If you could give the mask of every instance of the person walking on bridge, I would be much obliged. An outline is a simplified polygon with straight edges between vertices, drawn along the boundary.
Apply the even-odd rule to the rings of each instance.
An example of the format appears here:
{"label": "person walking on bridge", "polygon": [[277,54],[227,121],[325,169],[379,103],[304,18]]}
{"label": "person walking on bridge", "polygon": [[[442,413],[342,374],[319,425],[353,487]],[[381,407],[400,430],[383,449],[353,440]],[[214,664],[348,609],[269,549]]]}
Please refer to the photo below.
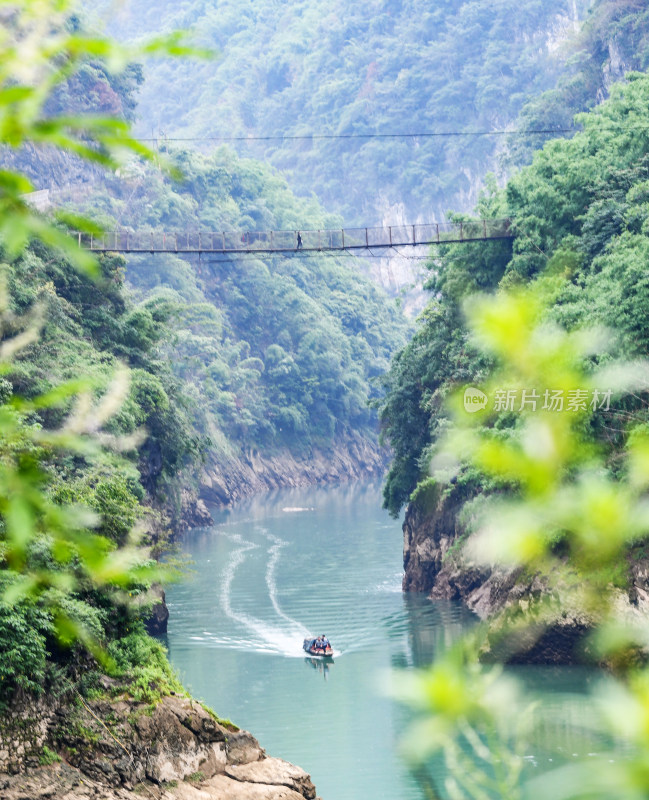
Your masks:
{"label": "person walking on bridge", "polygon": [[297,248],[295,249],[302,249],[302,238],[299,230],[296,232],[297,240]]}

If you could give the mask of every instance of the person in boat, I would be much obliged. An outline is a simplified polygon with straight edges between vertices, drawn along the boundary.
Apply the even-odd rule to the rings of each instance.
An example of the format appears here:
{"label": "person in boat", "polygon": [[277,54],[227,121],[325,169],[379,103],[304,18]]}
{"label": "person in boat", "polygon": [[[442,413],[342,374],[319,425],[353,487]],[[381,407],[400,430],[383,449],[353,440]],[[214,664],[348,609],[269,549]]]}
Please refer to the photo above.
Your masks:
{"label": "person in boat", "polygon": [[329,647],[330,649],[330,643],[326,637],[324,634],[320,636],[321,643],[321,647],[325,652]]}
{"label": "person in boat", "polygon": [[323,650],[324,648],[322,637],[318,635],[314,642],[313,647],[318,650]]}

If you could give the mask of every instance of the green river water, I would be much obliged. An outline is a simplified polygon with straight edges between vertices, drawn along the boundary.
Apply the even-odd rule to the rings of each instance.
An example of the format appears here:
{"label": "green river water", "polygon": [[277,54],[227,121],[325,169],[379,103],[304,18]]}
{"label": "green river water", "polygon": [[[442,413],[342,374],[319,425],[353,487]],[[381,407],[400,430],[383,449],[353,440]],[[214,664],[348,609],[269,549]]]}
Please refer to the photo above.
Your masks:
{"label": "green river water", "polygon": [[[425,666],[475,621],[471,614],[457,604],[429,601],[423,595],[401,593],[402,536],[400,524],[381,510],[380,486],[357,484],[345,487],[287,490],[252,499],[229,512],[215,512],[215,527],[192,531],[182,542],[193,563],[193,575],[166,593],[171,615],[167,642],[172,662],[186,686],[223,716],[254,733],[268,753],[299,765],[311,774],[322,800],[421,800],[427,795],[398,755],[398,743],[409,720],[409,712],[386,697],[382,689],[391,670]],[[580,731],[591,710],[585,691],[594,673],[567,669],[526,669],[518,672],[540,698],[548,724],[525,759],[529,773],[548,769],[560,759],[593,756]],[[336,652],[331,665],[309,657],[300,649],[304,635],[326,633]],[[443,797],[444,766],[435,762],[431,764],[432,777]]]}

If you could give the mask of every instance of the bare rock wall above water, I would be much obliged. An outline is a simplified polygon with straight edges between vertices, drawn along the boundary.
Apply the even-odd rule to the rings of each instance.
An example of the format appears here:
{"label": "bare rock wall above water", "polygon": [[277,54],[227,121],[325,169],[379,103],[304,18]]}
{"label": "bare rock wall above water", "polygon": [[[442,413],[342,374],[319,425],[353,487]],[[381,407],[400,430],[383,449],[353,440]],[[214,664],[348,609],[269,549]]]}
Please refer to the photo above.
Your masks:
{"label": "bare rock wall above water", "polygon": [[[588,636],[597,621],[576,610],[567,609],[555,598],[548,588],[548,581],[538,574],[530,574],[520,568],[488,567],[476,564],[466,557],[464,547],[470,536],[463,508],[470,496],[465,489],[455,486],[445,492],[438,489],[428,493],[427,497],[409,505],[404,519],[404,591],[424,592],[432,599],[459,600],[490,626],[482,651],[483,660],[523,664],[573,664],[596,660],[597,656],[591,651]],[[630,623],[640,623],[649,613],[649,555],[638,552],[628,559],[629,586],[626,590],[619,590],[616,598],[617,612],[620,619]],[[512,620],[524,620],[526,625],[511,625]]]}
{"label": "bare rock wall above water", "polygon": [[384,472],[389,456],[388,451],[360,434],[351,433],[338,440],[330,449],[315,449],[301,456],[283,450],[272,456],[251,451],[240,457],[224,457],[214,452],[209,458],[201,479],[200,496],[209,505],[224,507],[244,498],[275,489],[340,483],[379,476]]}

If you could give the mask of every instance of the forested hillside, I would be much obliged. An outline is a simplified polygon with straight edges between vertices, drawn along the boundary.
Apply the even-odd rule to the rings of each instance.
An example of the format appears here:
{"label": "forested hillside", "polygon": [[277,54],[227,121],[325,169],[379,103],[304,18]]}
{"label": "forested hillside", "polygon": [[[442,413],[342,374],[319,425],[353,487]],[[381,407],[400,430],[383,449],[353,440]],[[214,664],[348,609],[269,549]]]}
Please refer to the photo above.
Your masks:
{"label": "forested hillside", "polygon": [[[592,354],[593,365],[615,356],[632,360],[649,352],[649,331],[646,324],[647,282],[647,235],[649,228],[649,130],[644,122],[649,114],[649,77],[635,72],[628,83],[613,86],[612,97],[591,113],[578,117],[585,130],[572,139],[551,141],[535,156],[532,164],[513,177],[505,189],[484,197],[479,207],[480,215],[511,216],[516,236],[514,243],[448,247],[434,265],[429,287],[434,296],[411,343],[396,357],[387,376],[388,395],[381,412],[385,433],[396,454],[385,488],[385,504],[395,515],[420,484],[429,483],[428,465],[438,439],[449,421],[444,399],[455,386],[486,381],[491,364],[473,348],[463,318],[463,302],[472,294],[526,285],[545,273],[561,278],[561,289],[547,315],[569,331],[601,324],[608,332],[606,342],[601,341]],[[590,437],[606,449],[614,465],[616,456],[624,445],[630,424],[645,422],[646,406],[642,396],[626,398],[617,412],[595,412],[589,422]],[[517,414],[504,413],[497,422],[499,429],[516,431]],[[462,478],[475,493],[481,485],[471,470]]]}
{"label": "forested hillside", "polygon": [[[5,361],[1,383],[2,455],[2,559],[0,571],[0,710],[3,714],[17,698],[60,698],[80,684],[75,683],[83,674],[83,691],[96,690],[104,668],[116,678],[130,672],[129,682],[142,676],[141,690],[151,699],[177,685],[160,645],[146,635],[141,613],[153,599],[142,602],[150,583],[151,557],[164,551],[182,512],[182,493],[204,456],[205,444],[196,434],[191,419],[191,400],[157,351],[165,335],[159,315],[129,304],[124,291],[121,259],[104,258],[96,279],[75,270],[65,258],[35,241],[7,272],[2,317],[3,353],[38,320],[40,328],[25,340],[10,364]],[[76,438],[89,414],[107,446],[80,445]],[[98,577],[105,559],[120,552],[122,567]],[[140,597],[140,605],[131,605],[124,597]],[[100,656],[101,663],[89,658],[89,650]],[[135,570],[125,572],[128,559]],[[63,442],[57,440],[57,431],[63,431]]]}
{"label": "forested hillside", "polygon": [[[345,254],[335,258],[323,256],[223,259],[183,260],[170,255],[132,258],[126,266],[127,280],[143,336],[162,337],[155,355],[168,359],[170,384],[176,380],[188,402],[186,409],[193,436],[205,443],[212,459],[224,465],[250,453],[275,455],[282,451],[305,458],[315,447],[327,449],[351,438],[376,445],[376,414],[367,403],[378,395],[377,377],[386,369],[392,352],[404,342],[406,324],[396,304],[363,276],[356,261]],[[171,147],[154,167],[133,161],[113,175],[56,148],[35,149],[29,146],[16,150],[4,149],[3,164],[24,171],[37,186],[52,186],[52,202],[83,213],[110,229],[117,227],[144,230],[241,230],[339,227],[341,219],[325,212],[316,201],[298,201],[279,173],[257,161],[239,159],[233,150],[221,148],[210,156]],[[89,60],[49,98],[47,112],[56,115],[92,110],[131,119],[142,70],[134,65],[114,75],[100,60]]]}
{"label": "forested hillside", "polygon": [[[450,209],[468,210],[475,204],[477,187],[486,171],[494,167],[503,139],[488,136],[448,137],[372,138],[375,134],[501,130],[514,122],[526,101],[555,86],[574,50],[564,45],[588,11],[590,0],[551,0],[521,3],[507,0],[486,4],[480,0],[411,0],[402,3],[389,0],[278,3],[269,1],[172,4],[133,0],[109,25],[124,38],[176,27],[194,28],[200,42],[217,50],[217,58],[200,66],[166,62],[147,65],[138,110],[137,132],[146,137],[200,137],[191,145],[205,150],[214,144],[209,137],[279,137],[259,143],[237,144],[243,154],[262,158],[281,168],[298,194],[314,193],[327,208],[343,213],[347,224],[369,224],[405,213],[411,220],[440,218]],[[291,139],[310,135],[339,138]]]}
{"label": "forested hillside", "polygon": [[[253,450],[272,453],[283,447],[304,455],[314,446],[329,448],[352,433],[375,439],[376,416],[367,403],[378,395],[377,379],[387,368],[391,353],[404,342],[405,323],[395,303],[360,273],[356,260],[343,255],[257,257],[251,254],[243,257],[209,256],[189,261],[170,255],[131,258],[126,273],[142,313],[162,316],[174,334],[164,349],[177,376],[195,400],[195,424],[212,442],[212,451],[231,456]],[[314,200],[306,205],[295,198],[280,175],[258,162],[238,159],[230,149],[222,149],[207,157],[184,150],[167,154],[184,175],[179,183],[151,168],[107,181],[99,193],[89,195],[80,208],[99,216],[109,228],[127,225],[139,230],[257,230],[337,227],[340,221],[324,213]]]}

